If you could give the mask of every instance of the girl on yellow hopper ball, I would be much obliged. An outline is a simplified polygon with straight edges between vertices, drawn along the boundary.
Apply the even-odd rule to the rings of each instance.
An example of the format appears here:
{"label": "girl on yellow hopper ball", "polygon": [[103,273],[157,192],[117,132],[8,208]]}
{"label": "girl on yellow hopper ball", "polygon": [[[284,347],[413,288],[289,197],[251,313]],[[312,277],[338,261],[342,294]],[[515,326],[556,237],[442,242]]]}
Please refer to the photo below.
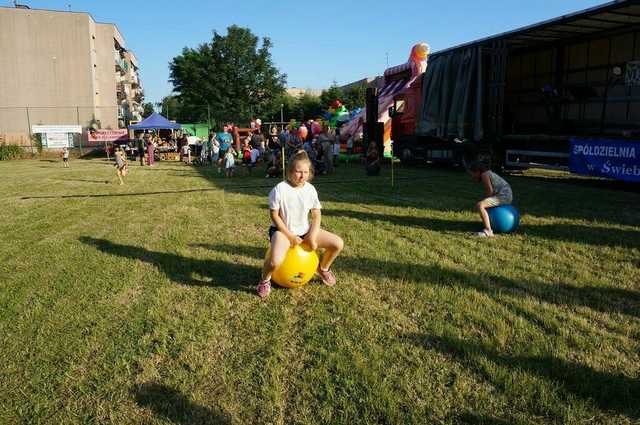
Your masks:
{"label": "girl on yellow hopper ball", "polygon": [[[266,258],[263,266],[261,279],[256,288],[258,295],[263,298],[267,297],[271,290],[271,275],[282,263],[289,248],[305,241],[312,250],[324,248],[325,252],[318,266],[317,273],[325,284],[329,286],[335,285],[336,279],[330,268],[332,264],[344,247],[344,242],[340,237],[321,228],[321,206],[315,187],[309,182],[313,177],[313,170],[311,162],[306,153],[302,151],[292,156],[286,170],[286,181],[281,182],[272,189],[269,195],[269,207],[272,224],[268,231],[271,247],[271,255]],[[311,223],[309,223],[309,213],[311,213]]]}

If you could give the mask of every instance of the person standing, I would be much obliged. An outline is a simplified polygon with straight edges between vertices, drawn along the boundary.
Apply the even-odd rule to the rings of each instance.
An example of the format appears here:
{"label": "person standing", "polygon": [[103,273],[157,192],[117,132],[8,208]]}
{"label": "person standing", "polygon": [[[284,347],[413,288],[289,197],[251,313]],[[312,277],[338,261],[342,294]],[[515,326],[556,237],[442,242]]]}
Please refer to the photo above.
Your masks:
{"label": "person standing", "polygon": [[323,165],[323,174],[327,174],[333,172],[333,145],[332,143],[326,127],[323,127],[322,131],[318,137],[318,141],[322,159]]}
{"label": "person standing", "polygon": [[286,145],[286,154],[288,158],[295,154],[296,152],[302,148],[302,141],[295,130],[290,131]]}
{"label": "person standing", "polygon": [[137,138],[136,142],[137,151],[137,155],[139,159],[141,167],[142,166],[144,166],[144,142],[142,134],[139,134]]}
{"label": "person standing", "polygon": [[188,143],[188,142],[184,144],[183,144],[181,148],[182,152],[181,151],[182,157],[182,158],[185,164],[191,164],[191,158],[190,147]]}
{"label": "person standing", "polygon": [[70,168],[69,163],[69,151],[67,147],[64,147],[62,152],[63,166],[65,168]]}
{"label": "person standing", "polygon": [[338,166],[339,162],[339,158],[341,149],[340,138],[338,135],[336,135],[333,146],[333,162],[334,168]]}
{"label": "person standing", "polygon": [[148,141],[147,148],[147,157],[148,155],[147,161],[149,166],[153,166],[154,164],[155,146],[151,137]]}

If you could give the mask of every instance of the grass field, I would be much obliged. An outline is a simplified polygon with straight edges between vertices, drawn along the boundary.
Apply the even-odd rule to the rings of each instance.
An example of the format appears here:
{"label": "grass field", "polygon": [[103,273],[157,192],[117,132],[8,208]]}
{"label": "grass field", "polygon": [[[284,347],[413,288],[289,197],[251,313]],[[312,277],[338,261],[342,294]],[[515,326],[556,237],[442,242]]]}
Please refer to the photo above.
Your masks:
{"label": "grass field", "polygon": [[360,167],[340,167],[336,175],[314,180],[323,204],[323,226],[343,236],[347,247],[334,266],[339,285],[329,289],[316,281],[298,290],[275,289],[266,301],[254,295],[269,224],[265,198],[275,181],[256,176],[225,179],[214,170],[162,162],[153,168],[132,165],[126,186],[116,186],[114,168],[104,160],[73,160],[68,170],[55,160],[0,162],[0,289],[0,423],[225,424],[483,423],[488,424],[585,423],[640,423],[640,193],[542,173],[508,177],[523,217],[519,233],[487,240],[469,236],[480,224],[471,208],[483,190],[462,172],[445,169],[399,169],[395,189],[389,186],[388,169],[382,177],[366,178]]}

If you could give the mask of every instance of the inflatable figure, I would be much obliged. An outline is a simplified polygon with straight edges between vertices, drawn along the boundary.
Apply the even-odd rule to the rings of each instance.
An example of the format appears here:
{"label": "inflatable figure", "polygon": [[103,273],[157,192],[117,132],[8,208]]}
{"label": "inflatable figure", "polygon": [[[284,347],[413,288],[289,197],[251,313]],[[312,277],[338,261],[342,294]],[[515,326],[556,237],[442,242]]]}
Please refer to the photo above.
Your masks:
{"label": "inflatable figure", "polygon": [[412,48],[408,62],[411,64],[412,73],[412,77],[415,77],[425,72],[427,67],[427,58],[430,52],[430,48],[428,44],[424,43],[418,43]]}

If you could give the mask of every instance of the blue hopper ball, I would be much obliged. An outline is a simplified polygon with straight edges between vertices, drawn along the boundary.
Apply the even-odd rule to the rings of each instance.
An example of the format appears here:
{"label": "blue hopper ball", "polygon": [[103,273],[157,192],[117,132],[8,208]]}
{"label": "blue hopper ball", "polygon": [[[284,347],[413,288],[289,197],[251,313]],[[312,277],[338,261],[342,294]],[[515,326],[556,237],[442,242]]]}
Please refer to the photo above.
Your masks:
{"label": "blue hopper ball", "polygon": [[510,233],[516,230],[519,224],[519,212],[513,205],[502,205],[497,207],[489,208],[487,210],[492,228],[495,233]]}

